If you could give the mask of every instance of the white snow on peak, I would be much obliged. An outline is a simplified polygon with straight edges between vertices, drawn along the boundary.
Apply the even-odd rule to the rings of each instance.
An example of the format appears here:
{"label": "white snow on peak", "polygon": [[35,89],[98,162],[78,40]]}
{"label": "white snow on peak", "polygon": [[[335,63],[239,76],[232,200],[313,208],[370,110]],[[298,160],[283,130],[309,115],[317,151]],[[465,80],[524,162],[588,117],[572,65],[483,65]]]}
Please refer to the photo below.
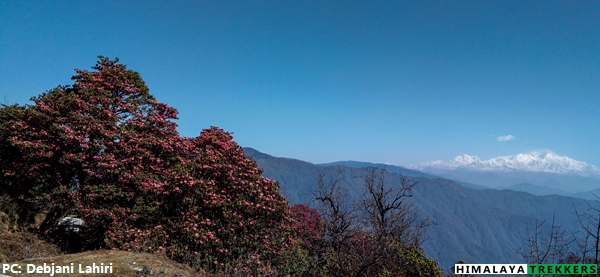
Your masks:
{"label": "white snow on peak", "polygon": [[465,154],[459,156],[448,162],[439,160],[422,163],[412,168],[421,169],[431,168],[444,169],[461,169],[459,168],[487,171],[511,171],[516,170],[521,171],[546,172],[560,174],[573,174],[585,176],[600,176],[600,168],[585,162],[575,160],[566,156],[561,156],[549,151],[533,151],[529,153],[497,157],[487,160],[482,160],[478,157]]}

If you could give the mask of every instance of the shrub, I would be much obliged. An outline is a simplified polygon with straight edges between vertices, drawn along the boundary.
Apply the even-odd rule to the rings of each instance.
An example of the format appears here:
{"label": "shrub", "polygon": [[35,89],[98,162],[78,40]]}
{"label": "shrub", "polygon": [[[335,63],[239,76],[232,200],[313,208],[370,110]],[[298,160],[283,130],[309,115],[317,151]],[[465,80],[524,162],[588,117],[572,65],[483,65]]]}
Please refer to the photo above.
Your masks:
{"label": "shrub", "polygon": [[438,263],[437,261],[426,256],[421,248],[415,245],[402,245],[401,248],[402,258],[402,262],[401,267],[407,277],[443,277],[443,271],[438,267]]}

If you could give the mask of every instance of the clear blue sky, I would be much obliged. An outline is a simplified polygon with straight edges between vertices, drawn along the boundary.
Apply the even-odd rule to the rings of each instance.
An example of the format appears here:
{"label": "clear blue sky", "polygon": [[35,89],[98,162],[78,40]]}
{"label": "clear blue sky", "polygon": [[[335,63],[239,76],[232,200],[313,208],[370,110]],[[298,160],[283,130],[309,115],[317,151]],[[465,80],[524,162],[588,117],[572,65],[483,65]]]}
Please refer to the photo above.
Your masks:
{"label": "clear blue sky", "polygon": [[[438,159],[449,160],[463,153],[479,156],[483,159],[544,149],[600,166],[600,1],[290,1],[62,1],[0,1],[0,97],[8,103],[27,104],[30,97],[62,84],[70,84],[74,68],[91,69],[98,55],[117,57],[130,68],[140,72],[157,99],[179,109],[179,130],[182,135],[195,136],[204,128],[214,125],[234,133],[236,142],[273,155],[318,162],[353,160],[380,162],[402,165]],[[512,139],[499,142],[501,135]]]}

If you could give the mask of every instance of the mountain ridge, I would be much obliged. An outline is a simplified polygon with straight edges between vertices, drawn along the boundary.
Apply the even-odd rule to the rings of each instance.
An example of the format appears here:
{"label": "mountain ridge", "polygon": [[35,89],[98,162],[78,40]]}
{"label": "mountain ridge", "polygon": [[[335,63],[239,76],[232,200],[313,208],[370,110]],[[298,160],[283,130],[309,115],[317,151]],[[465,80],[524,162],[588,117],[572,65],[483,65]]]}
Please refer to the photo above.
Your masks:
{"label": "mountain ridge", "polygon": [[[423,247],[427,255],[439,261],[441,267],[447,269],[459,260],[464,260],[470,263],[523,263],[523,258],[516,253],[515,249],[527,246],[522,236],[531,227],[547,219],[555,218],[558,225],[576,231],[578,226],[573,219],[573,209],[583,211],[587,208],[585,200],[577,198],[556,195],[536,196],[530,193],[508,190],[474,189],[462,186],[453,180],[432,177],[410,177],[419,183],[414,189],[412,199],[422,216],[431,218],[437,223],[426,229],[428,239],[424,241]],[[365,168],[350,167],[342,165],[319,165],[294,159],[274,157],[249,148],[243,148],[246,155],[251,156],[264,171],[263,176],[279,181],[281,190],[291,205],[298,203],[314,204],[311,192],[316,189],[317,174],[324,174],[327,183],[337,175],[345,191],[344,196],[350,203],[362,195],[363,179]],[[398,174],[387,172],[385,179],[390,181],[390,185],[397,185]],[[539,231],[547,232],[548,225],[544,225]],[[369,167],[371,163],[363,163]]]}
{"label": "mountain ridge", "polygon": [[563,175],[576,175],[588,177],[600,178],[600,168],[582,161],[579,161],[566,156],[559,155],[549,150],[535,151],[514,155],[500,156],[486,160],[482,160],[477,156],[473,156],[466,154],[460,155],[449,161],[436,160],[422,163],[418,165],[411,165],[405,167],[418,170],[439,169],[448,170],[465,169],[496,172],[519,171],[540,172],[553,173]]}

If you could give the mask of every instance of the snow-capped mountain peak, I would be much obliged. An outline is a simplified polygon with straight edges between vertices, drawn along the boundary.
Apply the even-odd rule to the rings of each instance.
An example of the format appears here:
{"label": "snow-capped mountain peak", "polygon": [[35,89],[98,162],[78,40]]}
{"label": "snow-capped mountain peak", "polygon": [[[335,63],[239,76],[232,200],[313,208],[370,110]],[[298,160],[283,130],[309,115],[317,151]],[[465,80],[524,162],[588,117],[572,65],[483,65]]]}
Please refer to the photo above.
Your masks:
{"label": "snow-capped mountain peak", "polygon": [[472,156],[465,154],[461,155],[463,156],[458,156],[452,161],[458,164],[471,164],[481,162],[481,160],[476,156]]}
{"label": "snow-capped mountain peak", "polygon": [[514,155],[497,157],[487,160],[482,160],[478,157],[465,154],[459,156],[448,162],[439,160],[422,163],[414,168],[421,169],[431,168],[442,169],[469,169],[487,171],[521,171],[546,172],[560,174],[572,174],[584,176],[595,176],[600,177],[600,168],[585,162],[575,160],[566,156],[561,156],[549,151],[531,151],[533,152]]}

